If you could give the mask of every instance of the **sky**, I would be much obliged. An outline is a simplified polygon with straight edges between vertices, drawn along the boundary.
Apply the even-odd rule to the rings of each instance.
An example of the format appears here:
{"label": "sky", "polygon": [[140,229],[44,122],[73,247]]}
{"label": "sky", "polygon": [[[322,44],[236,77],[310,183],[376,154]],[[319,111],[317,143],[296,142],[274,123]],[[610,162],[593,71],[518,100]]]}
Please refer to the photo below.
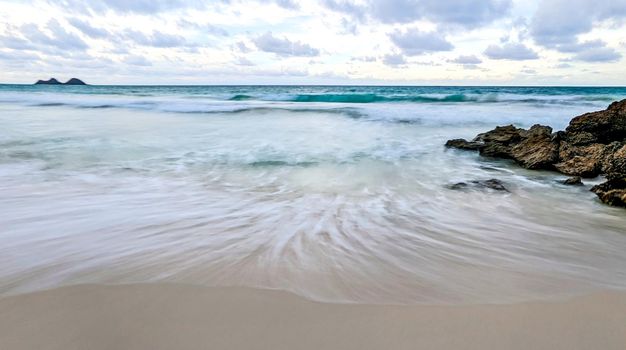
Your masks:
{"label": "sky", "polygon": [[77,77],[93,84],[303,84],[446,85],[626,85],[626,0],[259,0],[255,1],[225,0],[204,1],[196,0],[0,0],[0,83],[28,83],[52,77],[62,80]]}

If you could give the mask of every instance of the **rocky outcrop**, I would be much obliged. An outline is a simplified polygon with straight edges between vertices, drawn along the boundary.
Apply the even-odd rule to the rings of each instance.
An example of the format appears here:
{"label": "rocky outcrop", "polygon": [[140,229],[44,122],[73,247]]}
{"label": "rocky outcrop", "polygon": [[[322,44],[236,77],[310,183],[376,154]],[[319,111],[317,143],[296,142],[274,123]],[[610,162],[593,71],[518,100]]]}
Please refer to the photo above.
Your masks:
{"label": "rocky outcrop", "polygon": [[87,85],[82,80],[75,78],[71,78],[65,83],[63,84],[66,85]]}
{"label": "rocky outcrop", "polygon": [[52,78],[48,80],[39,80],[34,84],[37,85],[88,85],[81,80],[76,78],[72,78],[67,81],[68,82],[62,83],[57,80],[58,79]]}
{"label": "rocky outcrop", "polygon": [[[612,104],[605,110],[584,114],[572,119],[565,131],[553,132],[549,126],[535,125],[527,130],[512,126],[499,126],[492,130],[478,135],[471,141],[456,139],[447,142],[446,147],[477,151],[484,156],[512,159],[523,167],[530,169],[552,169],[571,176],[587,178],[605,174],[607,181],[591,189],[604,202],[611,205],[626,206],[626,99]],[[580,179],[571,178],[567,184],[578,184]]]}
{"label": "rocky outcrop", "polygon": [[478,150],[481,155],[492,157],[513,159],[524,167],[531,169],[551,169],[553,165],[558,159],[558,142],[552,137],[552,130],[549,126],[535,125],[528,130],[517,128],[511,124],[507,126],[499,126],[492,130],[478,135],[471,141],[460,139],[449,140],[446,144],[447,147],[468,150]]}

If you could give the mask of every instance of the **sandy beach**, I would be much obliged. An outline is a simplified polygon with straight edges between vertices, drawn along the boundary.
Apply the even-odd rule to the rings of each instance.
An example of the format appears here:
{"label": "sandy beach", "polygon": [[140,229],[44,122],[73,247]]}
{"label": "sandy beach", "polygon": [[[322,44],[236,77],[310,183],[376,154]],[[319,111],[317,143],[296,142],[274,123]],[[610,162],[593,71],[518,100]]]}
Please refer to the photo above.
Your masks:
{"label": "sandy beach", "polygon": [[510,305],[438,306],[415,305],[409,306],[328,304],[309,301],[285,292],[242,288],[213,288],[171,284],[140,284],[115,286],[87,285],[67,287],[0,299],[0,349],[32,349],[227,349],[536,349],[624,349],[626,345],[626,293],[603,293],[575,298],[565,301],[533,302]]}

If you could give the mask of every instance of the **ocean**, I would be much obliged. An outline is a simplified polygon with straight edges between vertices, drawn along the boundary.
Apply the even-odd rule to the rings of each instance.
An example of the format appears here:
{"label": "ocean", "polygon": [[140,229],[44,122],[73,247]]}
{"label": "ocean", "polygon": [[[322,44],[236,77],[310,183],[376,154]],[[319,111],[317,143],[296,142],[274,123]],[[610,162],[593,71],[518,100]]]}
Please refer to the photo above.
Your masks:
{"label": "ocean", "polygon": [[[602,178],[585,180],[584,188],[561,185],[562,173],[525,170],[509,161],[484,158],[472,152],[444,149],[446,139],[471,138],[498,125],[529,127],[539,122],[560,131],[576,115],[606,108],[610,102],[626,98],[626,87],[390,87],[348,86],[60,86],[0,85],[0,295],[7,295],[80,283],[178,282],[214,286],[243,286],[287,290],[314,300],[353,303],[490,303],[559,298],[597,290],[626,289],[626,210],[602,205],[588,189]],[[495,178],[502,181],[511,193],[451,190],[452,183]]]}

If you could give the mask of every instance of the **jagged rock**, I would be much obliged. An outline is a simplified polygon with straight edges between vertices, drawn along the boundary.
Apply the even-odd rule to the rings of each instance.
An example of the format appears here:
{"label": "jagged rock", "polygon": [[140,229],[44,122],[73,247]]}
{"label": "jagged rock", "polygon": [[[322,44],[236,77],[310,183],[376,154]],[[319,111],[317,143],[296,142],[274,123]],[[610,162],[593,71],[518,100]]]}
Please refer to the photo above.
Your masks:
{"label": "jagged rock", "polygon": [[448,140],[445,145],[446,147],[450,148],[454,148],[466,150],[479,150],[483,144],[479,142],[476,142],[468,141],[464,139],[451,139],[453,140]]}
{"label": "jagged rock", "polygon": [[613,102],[606,110],[588,113],[576,117],[571,120],[565,132],[567,141],[573,145],[585,145],[595,143],[609,144],[614,141],[621,141],[626,139],[626,99],[618,102]]}
{"label": "jagged rock", "polygon": [[579,186],[584,185],[580,176],[574,176],[569,178],[568,178],[562,182],[565,185],[574,185]]}
{"label": "jagged rock", "polygon": [[616,206],[626,207],[626,178],[622,178],[620,179],[616,179],[610,180],[598,185],[592,187],[591,191],[598,195],[599,199],[603,202],[609,205]]}
{"label": "jagged rock", "polygon": [[524,167],[531,169],[551,168],[554,163],[558,160],[558,142],[554,139],[551,128],[547,126],[535,125],[528,130],[517,128],[512,125],[497,127],[493,130],[480,134],[473,141],[467,141],[463,139],[457,139],[448,141],[445,146],[467,150],[479,150],[480,154],[484,156],[513,159]]}
{"label": "jagged rock", "polygon": [[[448,141],[445,146],[468,150],[478,150],[481,155],[493,157],[513,159],[522,166],[529,169],[555,169],[567,175],[578,177],[594,177],[604,173],[607,179],[605,183],[596,186],[592,189],[606,204],[625,206],[626,200],[626,99],[611,104],[606,110],[583,114],[572,119],[565,131],[552,132],[551,127],[535,125],[528,130],[517,128],[513,125],[499,126],[492,130],[478,135],[471,141],[460,139]],[[572,178],[563,183],[570,184],[580,184],[580,179]],[[460,183],[452,186],[458,189],[469,186],[473,183]]]}
{"label": "jagged rock", "polygon": [[448,186],[449,189],[460,190],[470,188],[485,189],[489,189],[497,191],[509,192],[509,190],[504,186],[503,182],[497,179],[490,179],[488,180],[474,180],[467,182],[461,182],[453,184]]}
{"label": "jagged rock", "polygon": [[522,141],[511,148],[511,157],[518,162],[522,166],[529,169],[550,169],[555,162],[559,159],[559,144],[553,140],[551,128],[546,126],[534,125],[530,130],[522,132]]}
{"label": "jagged rock", "polygon": [[601,167],[605,154],[605,145],[599,144],[592,144],[585,146],[574,146],[571,144],[563,141],[560,143],[558,159],[561,161],[553,166],[557,169],[557,170],[567,175],[589,178],[599,175],[601,171]]}
{"label": "jagged rock", "polygon": [[626,179],[626,142],[621,144],[617,143],[613,143],[606,148],[610,150],[605,157],[603,165],[603,170],[609,180],[620,179]]}

